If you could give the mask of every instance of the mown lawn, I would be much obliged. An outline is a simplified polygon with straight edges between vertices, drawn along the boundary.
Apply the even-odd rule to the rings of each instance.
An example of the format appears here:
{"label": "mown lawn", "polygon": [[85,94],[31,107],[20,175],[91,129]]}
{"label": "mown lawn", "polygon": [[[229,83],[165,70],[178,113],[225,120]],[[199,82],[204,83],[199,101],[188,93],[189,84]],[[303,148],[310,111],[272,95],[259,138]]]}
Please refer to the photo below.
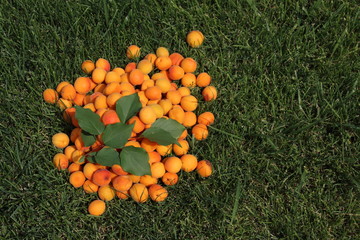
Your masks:
{"label": "mown lawn", "polygon": [[[360,10],[357,1],[277,1],[273,0],[219,1],[73,1],[18,0],[3,2],[0,6],[1,55],[0,62],[0,134],[0,239],[354,239],[359,238],[359,133],[360,127],[359,62]],[[214,175],[203,180],[194,173],[181,173],[179,184],[168,188],[169,198],[160,204],[149,201],[143,204],[127,201],[114,200],[108,203],[106,213],[100,217],[88,216],[87,205],[97,197],[73,188],[68,182],[68,172],[55,170],[50,160],[59,150],[51,145],[51,136],[58,132],[70,133],[71,127],[63,121],[59,108],[42,101],[42,90],[55,87],[61,81],[74,81],[81,73],[80,64],[86,59],[106,58],[115,66],[124,67],[130,60],[126,59],[125,50],[131,43],[141,47],[142,57],[162,46],[198,60],[198,72],[206,71],[211,75],[220,95],[215,102],[201,102],[196,112],[210,111],[215,114],[216,120],[206,141],[191,143],[191,153],[211,161],[214,167]],[[185,42],[186,33],[195,29],[202,31],[207,39],[199,49],[191,49]],[[193,94],[200,97],[200,89],[194,88]]]}

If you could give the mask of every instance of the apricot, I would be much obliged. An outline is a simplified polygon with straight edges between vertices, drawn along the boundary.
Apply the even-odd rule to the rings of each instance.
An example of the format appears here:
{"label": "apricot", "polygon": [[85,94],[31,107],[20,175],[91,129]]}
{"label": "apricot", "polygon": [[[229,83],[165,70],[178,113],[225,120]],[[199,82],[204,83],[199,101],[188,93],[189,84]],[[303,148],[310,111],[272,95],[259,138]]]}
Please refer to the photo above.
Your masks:
{"label": "apricot", "polygon": [[171,185],[175,185],[178,181],[178,175],[175,173],[166,172],[163,176],[162,178],[162,182],[166,185],[170,186]]}
{"label": "apricot", "polygon": [[197,98],[192,95],[188,95],[181,98],[180,104],[182,108],[186,111],[193,111],[197,108],[198,104],[198,102]]}
{"label": "apricot", "polygon": [[120,165],[116,164],[114,164],[111,168],[113,172],[117,174],[118,175],[128,175],[128,172],[124,171],[122,167]]}
{"label": "apricot", "polygon": [[169,118],[173,119],[180,123],[180,124],[184,124],[183,123],[185,119],[185,114],[184,110],[180,107],[176,107],[176,108],[171,109],[168,113]]}
{"label": "apricot", "polygon": [[142,70],[140,71],[144,74],[149,74],[153,69],[153,65],[148,59],[144,59],[140,61],[137,65],[137,69]]}
{"label": "apricot", "polygon": [[52,142],[55,147],[60,148],[64,148],[68,146],[70,141],[70,140],[67,134],[63,133],[58,133],[52,136]]}
{"label": "apricot", "polygon": [[150,152],[148,152],[149,160],[149,164],[154,164],[152,163],[160,162],[161,160],[161,156],[158,152],[154,151]]}
{"label": "apricot", "polygon": [[109,72],[111,67],[109,61],[103,58],[99,58],[95,63],[95,67],[97,68],[101,68],[108,72],[108,70]]}
{"label": "apricot", "polygon": [[154,66],[155,62],[155,61],[157,58],[156,54],[152,53],[150,53],[148,54],[143,58],[149,60]]}
{"label": "apricot", "polygon": [[85,77],[78,77],[75,81],[74,83],[74,87],[77,93],[84,94],[88,93],[89,92],[91,88],[91,84],[90,83],[89,78]]}
{"label": "apricot", "polygon": [[[94,93],[100,93],[102,94],[107,85],[103,83],[101,83],[97,85],[94,89]],[[84,104],[86,104],[85,102],[84,100]],[[90,100],[88,103],[91,102]]]}
{"label": "apricot", "polygon": [[134,69],[130,72],[129,77],[129,81],[132,85],[136,86],[137,85],[141,85],[144,81],[144,73],[139,69]]}
{"label": "apricot", "polygon": [[169,69],[172,65],[172,62],[170,58],[165,56],[161,57],[158,57],[155,61],[155,66],[160,70],[165,70]]}
{"label": "apricot", "polygon": [[181,85],[185,86],[186,87],[192,88],[196,86],[196,78],[195,74],[191,73],[187,73],[182,77],[181,81]]}
{"label": "apricot", "polygon": [[211,78],[209,74],[204,72],[203,72],[199,74],[196,79],[196,85],[200,87],[205,87],[209,85],[211,81]]}
{"label": "apricot", "polygon": [[197,157],[193,155],[189,154],[184,154],[186,155],[181,156],[182,165],[181,169],[186,172],[190,172],[196,169],[198,162]]}
{"label": "apricot", "polygon": [[187,87],[181,87],[176,90],[180,93],[180,95],[183,97],[191,95],[191,92],[189,88]]}
{"label": "apricot", "polygon": [[179,104],[181,100],[182,97],[180,93],[176,90],[171,90],[166,93],[166,98],[170,100],[173,105]]}
{"label": "apricot", "polygon": [[196,30],[189,32],[186,37],[186,40],[187,42],[191,47],[196,48],[200,46],[203,42],[205,37],[204,36],[200,31]]}
{"label": "apricot", "polygon": [[202,95],[205,101],[209,101],[214,100],[217,98],[217,91],[215,87],[213,86],[208,86],[204,88],[202,92]]}
{"label": "apricot", "polygon": [[165,170],[164,164],[161,162],[156,162],[152,164],[151,163],[150,169],[151,167],[151,176],[155,178],[160,178],[164,175],[166,171]]}
{"label": "apricot", "polygon": [[123,96],[120,93],[116,92],[113,93],[107,96],[106,101],[108,107],[112,109],[115,109],[117,100],[118,100]]}
{"label": "apricot", "polygon": [[101,120],[104,124],[105,125],[113,124],[116,123],[120,122],[120,120],[115,110],[109,110],[107,111],[102,115]]}
{"label": "apricot", "polygon": [[107,74],[107,71],[102,68],[95,68],[92,73],[92,81],[97,84],[99,84],[105,81],[105,78]]}
{"label": "apricot", "polygon": [[212,166],[210,162],[211,161],[206,160],[202,160],[198,162],[196,169],[197,173],[202,177],[207,177],[211,175],[212,173]]}
{"label": "apricot", "polygon": [[100,95],[102,96],[99,96],[95,99],[94,104],[94,108],[95,106],[96,110],[103,108],[108,108],[107,101],[107,97],[104,95]]}
{"label": "apricot", "polygon": [[108,96],[113,93],[118,92],[116,93],[120,93],[121,89],[121,86],[119,82],[112,82],[108,84],[107,84],[103,91],[103,94],[107,96]]}
{"label": "apricot", "polygon": [[55,167],[59,170],[64,170],[68,168],[69,164],[69,160],[67,156],[65,154],[61,153],[57,153],[53,158],[53,163]]}
{"label": "apricot", "polygon": [[163,201],[167,198],[168,194],[168,192],[165,188],[158,184],[153,184],[155,185],[150,186],[148,191],[149,191],[150,198],[154,201],[159,202]]}
{"label": "apricot", "polygon": [[76,97],[76,93],[77,93],[73,85],[71,84],[69,84],[65,86],[61,89],[61,97],[64,99],[68,100],[72,100]]}
{"label": "apricot", "polygon": [[171,83],[168,79],[164,78],[160,78],[155,81],[155,86],[159,87],[161,91],[161,93],[166,93],[170,90],[171,86]]}
{"label": "apricot", "polygon": [[84,73],[88,75],[92,73],[91,72],[95,69],[95,65],[93,61],[89,60],[85,60],[81,65],[81,68]]}
{"label": "apricot", "polygon": [[[141,86],[141,91],[144,92],[144,95],[145,93],[146,88],[147,89],[154,86],[155,84],[153,80],[149,79],[150,80],[144,80],[144,81]],[[147,97],[145,95],[143,96]]]}
{"label": "apricot", "polygon": [[94,193],[98,191],[99,187],[90,180],[86,180],[83,185],[82,188],[83,186],[83,188],[86,193]]}
{"label": "apricot", "polygon": [[197,67],[197,63],[193,58],[187,57],[189,58],[186,58],[182,60],[180,65],[183,69],[185,73],[191,73],[195,72],[195,71]]}
{"label": "apricot", "polygon": [[173,151],[177,156],[181,156],[187,153],[189,149],[189,143],[185,140],[178,140],[178,141],[180,145],[179,147],[177,144],[173,144]]}
{"label": "apricot", "polygon": [[61,89],[65,86],[69,84],[70,84],[70,83],[66,81],[63,81],[61,82],[57,85],[56,90],[58,93],[61,93]]}
{"label": "apricot", "polygon": [[82,169],[82,165],[75,163],[71,163],[68,168],[67,171],[68,169],[69,173],[72,173],[77,171],[81,171]]}
{"label": "apricot", "polygon": [[192,130],[192,134],[195,138],[195,139],[199,140],[203,140],[207,138],[208,134],[208,130],[206,125],[202,124],[195,124],[197,125],[193,126]]}
{"label": "apricot", "polygon": [[116,82],[120,83],[121,81],[121,74],[117,73],[119,72],[112,71],[108,71],[110,72],[107,72],[105,76],[105,80],[104,80],[106,84],[113,83],[111,82]]}
{"label": "apricot", "polygon": [[131,62],[126,65],[124,71],[125,69],[125,73],[130,73],[132,70],[136,69],[137,65],[135,62]]}
{"label": "apricot", "polygon": [[127,175],[121,175],[116,177],[112,180],[112,184],[115,190],[116,189],[118,191],[126,191],[130,189],[133,184],[133,182],[131,178]]}
{"label": "apricot", "polygon": [[75,105],[82,106],[84,105],[84,99],[86,95],[84,94],[80,94],[78,92],[73,100],[73,102]]}
{"label": "apricot", "polygon": [[130,141],[129,141],[123,146],[131,146],[140,148],[141,147],[140,143],[134,140]]}
{"label": "apricot", "polygon": [[75,128],[71,131],[70,138],[71,142],[75,143],[76,139],[80,136],[82,129],[78,127],[76,128]]}
{"label": "apricot", "polygon": [[134,116],[128,120],[128,124],[132,124],[135,123],[133,129],[133,130],[135,133],[139,133],[143,131],[145,128],[145,124],[138,118],[140,117]]}
{"label": "apricot", "polygon": [[84,164],[83,171],[84,175],[87,179],[91,180],[94,173],[96,171],[99,169],[98,166],[93,163],[89,163],[91,162]]}
{"label": "apricot", "polygon": [[139,202],[137,203],[142,203],[146,201],[147,201],[148,197],[148,190],[145,185],[144,185],[140,183],[136,183],[131,187],[129,191],[130,195],[134,201]]}
{"label": "apricot", "polygon": [[71,172],[69,179],[70,184],[74,187],[77,188],[82,187],[85,181],[86,180],[84,175],[82,171],[76,171],[72,173]]}
{"label": "apricot", "polygon": [[160,100],[162,96],[161,93],[162,93],[161,88],[157,86],[152,86],[154,87],[150,87],[145,90],[145,94],[146,98],[148,98],[150,100]]}
{"label": "apricot", "polygon": [[130,179],[131,179],[133,183],[139,183],[140,181],[140,177],[142,176],[132,175],[134,174],[130,174],[128,175]]}
{"label": "apricot", "polygon": [[203,124],[207,126],[208,126],[214,123],[214,121],[215,117],[214,117],[213,113],[209,112],[203,112],[205,113],[201,113],[198,117],[198,118],[197,122],[201,124]]}
{"label": "apricot", "polygon": [[118,198],[123,199],[127,199],[129,196],[129,191],[116,191],[116,194]]}
{"label": "apricot", "polygon": [[59,97],[59,96],[58,92],[53,89],[48,89],[44,90],[43,94],[43,98],[45,101],[45,102],[54,104],[58,101]]}
{"label": "apricot", "polygon": [[72,102],[69,100],[65,100],[67,99],[60,98],[57,102],[58,107],[62,110],[64,110],[64,109],[72,107]]}
{"label": "apricot", "polygon": [[184,58],[181,54],[175,52],[175,53],[170,54],[169,58],[171,59],[172,63],[172,65],[176,65],[179,66],[181,62]]}
{"label": "apricot", "polygon": [[94,104],[93,103],[89,103],[83,106],[84,109],[88,109],[92,111],[92,112],[96,112],[96,109]]}
{"label": "apricot", "polygon": [[72,154],[71,158],[72,162],[76,163],[81,165],[85,163],[85,160],[84,162],[82,158],[84,154],[85,153],[81,150],[75,150]]}
{"label": "apricot", "polygon": [[156,147],[156,151],[162,156],[169,155],[172,151],[172,144],[166,146],[162,145],[159,145]]}
{"label": "apricot", "polygon": [[101,215],[105,212],[106,208],[106,205],[104,201],[100,200],[94,200],[89,204],[88,209],[89,214],[96,216],[100,216]]}
{"label": "apricot", "polygon": [[102,186],[108,185],[111,181],[111,176],[110,171],[109,171],[106,169],[98,169],[93,173],[92,178],[91,180],[97,185],[101,187]]}
{"label": "apricot", "polygon": [[73,152],[77,149],[76,148],[74,145],[70,145],[68,146],[64,149],[64,153],[66,157],[70,160]]}
{"label": "apricot", "polygon": [[98,195],[101,200],[106,201],[110,201],[115,197],[115,193],[114,189],[113,189],[108,185],[103,186],[99,187],[98,191]]}
{"label": "apricot", "polygon": [[126,56],[130,59],[138,58],[140,55],[140,49],[138,46],[134,45],[131,45],[127,48],[126,52]]}
{"label": "apricot", "polygon": [[174,66],[171,66],[168,70],[169,75],[168,75],[171,80],[179,80],[183,77],[185,73],[183,68],[177,65],[172,65]]}
{"label": "apricot", "polygon": [[181,158],[175,157],[168,157],[163,160],[165,168],[166,171],[172,173],[178,173],[181,169],[182,163],[180,159]]}
{"label": "apricot", "polygon": [[160,48],[157,48],[156,52],[156,56],[159,57],[167,57],[169,56],[169,52],[167,48],[163,47],[158,47]]}
{"label": "apricot", "polygon": [[156,119],[156,114],[152,107],[147,106],[145,107],[144,107],[140,110],[139,115],[140,120],[145,124],[152,124]]}
{"label": "apricot", "polygon": [[120,76],[125,73],[125,70],[124,69],[120,67],[117,67],[115,68],[111,71],[118,73]]}
{"label": "apricot", "polygon": [[164,115],[169,114],[167,113],[171,110],[172,106],[172,102],[168,99],[164,99],[160,100],[158,104],[163,108],[163,113]]}
{"label": "apricot", "polygon": [[144,175],[140,177],[140,183],[146,186],[147,187],[153,185],[151,184],[156,184],[158,180],[156,179],[158,178],[155,178],[149,175]]}
{"label": "apricot", "polygon": [[185,112],[184,120],[182,124],[183,124],[184,127],[191,127],[195,125],[197,121],[197,118],[195,113],[191,112]]}

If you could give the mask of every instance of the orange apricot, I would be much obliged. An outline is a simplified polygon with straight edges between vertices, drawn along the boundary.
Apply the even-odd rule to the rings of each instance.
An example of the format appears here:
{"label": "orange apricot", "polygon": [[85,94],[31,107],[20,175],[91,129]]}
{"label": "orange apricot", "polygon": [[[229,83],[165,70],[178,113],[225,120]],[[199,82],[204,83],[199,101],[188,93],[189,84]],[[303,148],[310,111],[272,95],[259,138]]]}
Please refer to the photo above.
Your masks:
{"label": "orange apricot", "polygon": [[155,66],[160,70],[165,70],[169,69],[172,65],[172,62],[170,58],[165,56],[161,57],[158,57],[155,61]]}
{"label": "orange apricot", "polygon": [[124,146],[131,146],[140,148],[141,146],[139,142],[134,140],[130,140],[132,141],[128,141]]}
{"label": "orange apricot", "polygon": [[204,36],[200,31],[196,30],[189,32],[186,37],[186,40],[187,42],[191,47],[196,48],[200,46],[203,42],[205,37]]}
{"label": "orange apricot", "polygon": [[163,201],[167,198],[168,194],[168,192],[165,188],[158,184],[153,184],[155,185],[150,186],[148,191],[149,191],[150,198],[154,201],[158,202],[162,202]]}
{"label": "orange apricot", "polygon": [[72,153],[71,158],[72,162],[76,163],[81,165],[85,163],[84,158],[83,159],[84,152],[81,150],[76,150]]}
{"label": "orange apricot", "polygon": [[210,161],[206,160],[202,160],[198,162],[196,169],[197,173],[202,177],[207,177],[211,175],[212,173],[212,163],[211,165]]}
{"label": "orange apricot", "polygon": [[139,133],[143,131],[145,128],[145,124],[138,118],[140,117],[134,116],[128,120],[128,124],[132,124],[135,123],[133,129],[133,130],[135,133]]}
{"label": "orange apricot", "polygon": [[133,70],[136,69],[137,64],[135,62],[131,62],[126,65],[124,71],[125,69],[125,73],[129,73]]}
{"label": "orange apricot", "polygon": [[205,113],[201,113],[198,117],[198,123],[203,124],[207,126],[211,125],[212,124],[213,124],[215,118],[213,114],[214,113],[208,112],[203,112]]}
{"label": "orange apricot", "polygon": [[71,163],[68,168],[67,171],[68,169],[69,173],[72,173],[77,171],[81,171],[82,169],[82,165],[75,163]]}
{"label": "orange apricot", "polygon": [[166,172],[163,176],[162,179],[162,181],[164,184],[169,186],[174,185],[178,182],[178,175],[175,173]]}
{"label": "orange apricot", "polygon": [[171,86],[171,83],[168,79],[164,78],[160,78],[155,81],[155,86],[157,86],[161,89],[161,93],[166,93],[170,90]]}
{"label": "orange apricot", "polygon": [[106,208],[106,205],[104,201],[100,200],[94,200],[89,204],[88,209],[89,214],[96,216],[100,216],[101,215],[105,212]]}
{"label": "orange apricot", "polygon": [[166,171],[165,170],[164,164],[161,162],[156,162],[152,164],[151,163],[150,169],[151,167],[151,176],[155,178],[160,178],[164,175]]}
{"label": "orange apricot", "polygon": [[157,86],[152,86],[154,87],[150,87],[145,90],[145,96],[150,100],[160,100],[162,96],[161,93],[162,93],[161,88]]}
{"label": "orange apricot", "polygon": [[117,197],[121,199],[125,199],[129,198],[129,191],[116,191],[116,193]]}
{"label": "orange apricot", "polygon": [[75,141],[80,135],[82,130],[80,130],[82,129],[78,127],[76,128],[75,128],[71,131],[70,136],[70,138],[71,142],[75,143]]}
{"label": "orange apricot", "polygon": [[98,170],[99,169],[97,165],[93,163],[89,163],[91,162],[87,163],[86,163],[83,168],[83,172],[85,177],[90,180],[92,179],[94,172]]}
{"label": "orange apricot", "polygon": [[163,47],[158,47],[160,48],[157,48],[156,52],[156,56],[159,57],[167,57],[169,56],[169,52],[167,48]]}
{"label": "orange apricot", "polygon": [[140,177],[140,183],[146,186],[147,187],[151,186],[152,185],[157,183],[158,181],[158,179],[153,177],[149,175],[144,175]]}
{"label": "orange apricot", "polygon": [[[93,93],[100,93],[102,94],[107,85],[103,83],[98,84],[96,87],[95,87],[93,91],[95,92]],[[84,100],[84,104],[86,104],[85,102]]]}
{"label": "orange apricot", "polygon": [[96,109],[94,104],[93,103],[89,103],[83,106],[84,109],[88,109],[92,111],[92,112],[96,112]]}
{"label": "orange apricot", "polygon": [[61,97],[64,99],[68,100],[72,100],[76,97],[76,93],[77,93],[73,85],[71,84],[69,84],[65,86],[61,89]]}
{"label": "orange apricot", "polygon": [[86,180],[84,175],[82,171],[76,171],[72,173],[71,172],[69,179],[70,184],[74,187],[77,188],[82,187],[85,181]]}
{"label": "orange apricot", "polygon": [[208,130],[206,125],[202,124],[195,124],[197,125],[193,126],[192,130],[192,134],[195,138],[195,139],[199,140],[203,140],[207,138],[208,134]]}
{"label": "orange apricot", "polygon": [[92,81],[97,84],[99,84],[103,82],[104,82],[107,72],[107,71],[102,68],[95,68],[92,73]]}
{"label": "orange apricot", "polygon": [[183,69],[185,73],[190,73],[188,72],[192,73],[195,72],[195,71],[197,67],[197,63],[193,58],[187,57],[189,58],[186,58],[182,60],[180,65]]}
{"label": "orange apricot", "polygon": [[197,121],[197,118],[195,113],[191,112],[185,112],[184,120],[182,124],[183,124],[184,127],[191,127],[195,125]]}
{"label": "orange apricot", "polygon": [[116,92],[113,93],[107,96],[106,102],[108,107],[112,109],[115,109],[116,105],[116,102],[123,96],[120,93]]}
{"label": "orange apricot", "polygon": [[172,106],[172,102],[168,99],[164,99],[160,100],[158,104],[163,108],[163,113],[164,115],[169,114],[167,113],[171,110]]}
{"label": "orange apricot", "polygon": [[185,119],[185,114],[184,110],[180,107],[176,107],[172,109],[168,112],[168,114],[169,118],[173,119],[177,121],[181,124],[183,124],[183,123]]}
{"label": "orange apricot", "polygon": [[98,169],[93,173],[91,181],[92,180],[96,185],[101,186],[103,186],[108,185],[111,181],[111,176],[110,171],[109,171],[106,169]]}
{"label": "orange apricot", "polygon": [[147,106],[145,107],[144,107],[140,110],[139,115],[140,120],[145,124],[152,124],[156,119],[156,114],[152,107]]}
{"label": "orange apricot", "polygon": [[130,59],[138,58],[140,55],[140,49],[138,46],[134,45],[131,45],[127,48],[126,52],[126,56]]}
{"label": "orange apricot", "polygon": [[70,141],[69,136],[67,134],[63,133],[58,133],[52,136],[52,142],[55,147],[60,148],[64,148],[68,146]]}
{"label": "orange apricot", "polygon": [[146,138],[143,138],[141,142],[141,147],[145,149],[147,153],[148,152],[153,152],[156,148],[158,144],[155,142],[153,142]]}
{"label": "orange apricot", "polygon": [[107,84],[103,91],[103,94],[107,96],[111,94],[116,92],[120,93],[121,89],[121,84],[118,82],[112,82],[108,84]]}
{"label": "orange apricot", "polygon": [[155,62],[155,61],[157,57],[156,54],[152,53],[150,53],[148,54],[143,58],[149,60],[154,66]]}
{"label": "orange apricot", "polygon": [[166,146],[162,145],[158,145],[156,148],[156,152],[157,152],[162,156],[169,155],[172,151],[172,144]]}
{"label": "orange apricot", "polygon": [[170,75],[168,75],[171,80],[179,80],[183,77],[185,73],[183,68],[177,65],[175,65],[171,66],[168,70],[168,74]]}
{"label": "orange apricot", "polygon": [[93,61],[89,60],[85,60],[81,65],[81,68],[84,73],[88,75],[92,73],[91,72],[95,69],[95,65]]}
{"label": "orange apricot", "polygon": [[211,76],[207,73],[205,72],[203,72],[199,74],[198,75],[196,79],[196,85],[200,87],[205,87],[209,85],[211,81]]}
{"label": "orange apricot", "polygon": [[204,88],[202,92],[202,96],[203,96],[205,101],[209,101],[214,100],[217,98],[217,91],[215,87],[213,86],[208,86]]}
{"label": "orange apricot", "polygon": [[137,85],[141,85],[144,81],[144,73],[139,69],[134,69],[130,72],[129,77],[129,81],[132,85],[136,86]]}
{"label": "orange apricot", "polygon": [[145,94],[145,90],[149,88],[154,86],[155,84],[153,80],[149,79],[150,80],[144,80],[144,81],[141,86],[141,92],[142,90]]}
{"label": "orange apricot", "polygon": [[190,95],[191,93],[190,89],[187,87],[181,87],[176,90],[180,93],[180,95],[183,97]]}
{"label": "orange apricot", "polygon": [[112,180],[112,184],[115,190],[116,189],[118,191],[126,191],[130,189],[133,184],[133,182],[131,178],[127,175],[121,175],[116,177]]}
{"label": "orange apricot", "polygon": [[70,145],[68,146],[64,149],[64,153],[66,157],[70,160],[73,152],[77,149],[76,148],[74,145]]}
{"label": "orange apricot", "polygon": [[117,174],[118,175],[128,175],[128,172],[124,171],[122,167],[120,165],[116,164],[114,164],[111,168],[113,172]]}
{"label": "orange apricot", "polygon": [[179,104],[181,100],[182,97],[180,93],[176,90],[171,90],[166,93],[166,98],[170,100],[171,101],[173,105]]}
{"label": "orange apricot", "polygon": [[170,54],[169,58],[171,59],[172,63],[172,65],[176,65],[179,66],[181,62],[184,58],[181,54],[175,52],[175,53]]}
{"label": "orange apricot", "polygon": [[149,160],[149,164],[152,164],[156,162],[160,162],[161,160],[161,156],[158,152],[154,151],[150,152],[148,152]]}
{"label": "orange apricot", "polygon": [[57,93],[54,89],[47,89],[45,90],[44,90],[43,94],[43,98],[45,101],[45,102],[54,104],[58,101],[59,97],[58,91]]}
{"label": "orange apricot", "polygon": [[115,196],[115,190],[110,187],[109,185],[107,185],[99,187],[98,191],[98,195],[101,200],[106,201],[111,201]]}
{"label": "orange apricot", "polygon": [[198,100],[193,95],[189,95],[181,98],[181,102],[180,103],[181,107],[186,111],[193,111],[197,108],[198,104]]}
{"label": "orange apricot", "polygon": [[121,77],[119,76],[121,76],[118,72],[112,71],[108,71],[110,72],[107,72],[105,76],[105,81],[104,79],[105,83],[107,83],[108,84],[114,82],[119,82],[117,83],[121,82]]}
{"label": "orange apricot", "polygon": [[177,144],[173,144],[173,151],[177,156],[181,156],[187,153],[189,149],[189,143],[185,140],[178,140],[178,141],[180,145],[179,147]]}
{"label": "orange apricot", "polygon": [[185,139],[188,135],[188,132],[186,128],[182,133],[178,139],[179,140]]}
{"label": "orange apricot", "polygon": [[89,78],[85,77],[79,77],[75,80],[74,85],[74,87],[77,93],[84,94],[88,93],[90,91],[91,85],[89,81]]}
{"label": "orange apricot", "polygon": [[120,76],[125,73],[125,70],[124,69],[120,67],[117,67],[115,68],[111,71],[118,73]]}
{"label": "orange apricot", "polygon": [[181,169],[186,172],[190,172],[196,169],[198,162],[197,157],[193,155],[189,154],[184,154],[186,155],[182,155],[180,159],[181,159],[182,163],[182,167]]}
{"label": "orange apricot", "polygon": [[59,170],[63,170],[68,168],[69,164],[69,160],[67,156],[65,154],[61,153],[57,153],[53,158],[53,163],[55,167]]}
{"label": "orange apricot", "polygon": [[134,201],[141,203],[147,201],[148,197],[148,190],[145,185],[140,183],[136,183],[131,187],[129,191],[130,195]]}
{"label": "orange apricot", "polygon": [[78,92],[73,100],[73,103],[78,106],[83,106],[84,104],[84,99],[86,95],[84,94],[80,94]]}
{"label": "orange apricot", "polygon": [[90,180],[86,180],[83,185],[84,186],[82,186],[85,192],[88,193],[94,193],[98,191],[99,190],[99,186],[98,186],[95,184]]}
{"label": "orange apricot", "polygon": [[140,61],[137,65],[137,69],[142,70],[140,71],[144,74],[149,74],[153,69],[153,65],[148,59],[144,59]]}
{"label": "orange apricot", "polygon": [[196,77],[193,73],[189,73],[189,72],[185,74],[181,80],[181,84],[186,87],[192,88],[196,86]]}
{"label": "orange apricot", "polygon": [[95,99],[94,104],[94,108],[95,106],[96,110],[103,108],[108,108],[107,101],[107,97],[104,95],[100,95],[102,96],[99,96]]}
{"label": "orange apricot", "polygon": [[64,81],[62,82],[61,82],[57,85],[56,90],[58,93],[61,93],[61,89],[65,86],[71,83],[68,83],[70,82]]}
{"label": "orange apricot", "polygon": [[120,122],[120,120],[115,110],[109,110],[107,111],[102,115],[101,120],[104,124],[105,125],[112,124]]}
{"label": "orange apricot", "polygon": [[176,173],[178,173],[181,169],[182,163],[180,159],[181,158],[175,157],[168,157],[163,160],[165,168],[167,172]]}
{"label": "orange apricot", "polygon": [[132,175],[134,174],[130,174],[128,175],[130,179],[131,179],[133,183],[139,183],[140,181],[140,177],[142,176]]}
{"label": "orange apricot", "polygon": [[97,68],[101,68],[105,70],[106,71],[110,71],[110,66],[111,68],[109,61],[103,58],[99,58],[95,63],[95,67]]}

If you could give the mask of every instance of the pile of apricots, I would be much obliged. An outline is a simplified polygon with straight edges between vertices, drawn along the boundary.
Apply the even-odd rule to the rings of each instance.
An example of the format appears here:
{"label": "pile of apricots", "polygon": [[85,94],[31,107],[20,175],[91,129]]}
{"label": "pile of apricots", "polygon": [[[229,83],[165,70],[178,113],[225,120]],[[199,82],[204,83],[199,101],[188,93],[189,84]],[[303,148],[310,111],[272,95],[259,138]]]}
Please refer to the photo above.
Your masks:
{"label": "pile of apricots", "polygon": [[[154,201],[159,202],[163,201],[169,196],[165,186],[174,185],[178,182],[179,178],[178,174],[181,170],[185,172],[196,171],[202,177],[209,177],[212,173],[212,166],[209,160],[198,160],[196,156],[189,154],[189,144],[186,138],[194,138],[199,141],[208,138],[208,126],[214,123],[214,115],[210,112],[203,112],[197,116],[193,111],[197,109],[199,101],[190,91],[194,88],[201,88],[202,95],[205,102],[215,100],[217,96],[217,89],[211,85],[212,77],[206,72],[196,73],[197,67],[197,61],[190,57],[185,57],[176,52],[170,54],[169,50],[164,47],[158,47],[155,53],[149,53],[140,60],[141,50],[137,45],[132,45],[127,48],[126,55],[130,61],[124,68],[118,67],[111,68],[110,61],[100,58],[96,61],[86,60],[81,65],[81,69],[87,76],[78,77],[73,83],[64,81],[59,83],[55,89],[46,89],[43,93],[44,100],[48,103],[57,104],[62,111],[64,119],[75,127],[70,134],[60,133],[55,134],[52,138],[53,145],[63,151],[53,156],[53,164],[60,170],[66,170],[70,173],[69,182],[76,188],[82,188],[87,193],[97,193],[98,199],[91,202],[88,208],[89,214],[99,216],[105,212],[106,206],[105,201],[109,201],[115,198],[126,199],[130,197],[136,202],[143,203],[150,198]],[[87,161],[80,160],[89,150],[104,146],[99,137],[91,147],[85,147],[81,135],[81,129],[75,116],[75,105],[88,109],[98,114],[101,120],[105,125],[121,122],[115,110],[115,104],[121,97],[137,93],[142,106],[138,114],[128,120],[127,124],[134,124],[131,136],[125,146],[141,147],[148,152],[151,175],[137,176],[127,172],[118,164],[108,167]],[[160,145],[140,136],[142,132],[150,127],[158,118],[171,118],[183,125],[185,129],[178,140],[179,145],[173,144],[166,146]],[[204,37],[200,31],[192,31],[187,36],[186,40],[191,47],[198,47],[203,43]]]}

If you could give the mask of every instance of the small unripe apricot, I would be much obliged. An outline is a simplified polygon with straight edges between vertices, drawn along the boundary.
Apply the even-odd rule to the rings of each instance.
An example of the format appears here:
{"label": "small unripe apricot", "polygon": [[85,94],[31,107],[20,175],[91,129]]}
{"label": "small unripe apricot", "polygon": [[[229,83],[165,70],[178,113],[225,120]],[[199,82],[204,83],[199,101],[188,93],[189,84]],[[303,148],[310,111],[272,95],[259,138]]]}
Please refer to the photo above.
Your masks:
{"label": "small unripe apricot", "polygon": [[53,134],[52,141],[53,145],[58,148],[64,148],[68,146],[70,141],[70,140],[67,134],[63,133],[58,133],[54,135]]}
{"label": "small unripe apricot", "polygon": [[199,161],[197,165],[196,170],[201,177],[207,177],[211,175],[212,173],[212,166],[210,162],[211,161],[206,160],[203,160]]}
{"label": "small unripe apricot", "polygon": [[106,205],[104,201],[100,200],[95,200],[91,202],[88,208],[88,210],[89,214],[93,215],[98,216],[102,215],[105,211],[106,209]]}
{"label": "small unripe apricot", "polygon": [[160,185],[156,184],[153,185],[149,187],[149,192],[150,198],[154,201],[159,202],[164,201],[167,197],[168,196],[168,192],[165,188]]}
{"label": "small unripe apricot", "polygon": [[148,197],[148,190],[145,185],[144,185],[140,183],[136,183],[131,187],[129,191],[130,195],[133,199],[133,200],[137,202],[142,203],[146,201],[147,201]]}
{"label": "small unripe apricot", "polygon": [[191,47],[196,48],[200,46],[203,42],[205,37],[204,36],[200,31],[196,30],[195,30],[188,33],[186,39],[187,42]]}
{"label": "small unripe apricot", "polygon": [[59,97],[59,96],[58,92],[53,89],[48,89],[44,90],[43,94],[43,98],[45,101],[45,102],[54,104],[58,101]]}

